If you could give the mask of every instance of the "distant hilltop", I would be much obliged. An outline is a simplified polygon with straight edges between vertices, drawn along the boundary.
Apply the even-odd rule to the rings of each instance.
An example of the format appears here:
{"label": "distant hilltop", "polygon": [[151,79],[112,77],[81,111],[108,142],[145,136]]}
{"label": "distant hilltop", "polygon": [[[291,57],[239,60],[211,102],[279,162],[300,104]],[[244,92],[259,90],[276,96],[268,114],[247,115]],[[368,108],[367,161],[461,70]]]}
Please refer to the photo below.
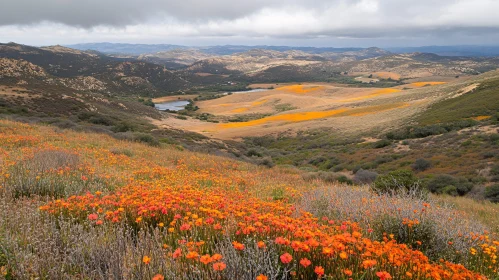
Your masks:
{"label": "distant hilltop", "polygon": [[416,52],[425,53],[432,53],[444,56],[492,57],[499,56],[499,46],[464,45],[452,46],[431,46],[409,47],[390,47],[382,48],[372,47],[368,48],[350,47],[343,48],[327,47],[309,47],[303,46],[299,47],[291,46],[279,46],[257,45],[253,46],[243,45],[200,46],[189,46],[170,44],[143,44],[113,43],[104,42],[100,43],[85,43],[69,45],[64,46],[80,50],[93,50],[109,54],[119,54],[138,55],[146,53],[152,53],[168,51],[178,49],[188,49],[197,50],[207,54],[220,55],[230,55],[235,53],[246,52],[255,49],[260,49],[278,51],[285,51],[296,50],[316,54],[326,53],[331,52],[335,53],[367,50],[371,52],[400,53],[412,53]]}

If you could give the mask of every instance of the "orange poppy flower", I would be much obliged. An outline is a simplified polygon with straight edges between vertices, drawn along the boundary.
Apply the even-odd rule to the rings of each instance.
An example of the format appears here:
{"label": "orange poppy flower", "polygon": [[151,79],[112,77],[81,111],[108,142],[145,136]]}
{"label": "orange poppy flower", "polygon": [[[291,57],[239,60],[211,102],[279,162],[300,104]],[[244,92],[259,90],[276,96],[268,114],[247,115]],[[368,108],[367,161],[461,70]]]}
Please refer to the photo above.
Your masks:
{"label": "orange poppy flower", "polygon": [[280,256],[280,259],[282,263],[287,264],[291,262],[293,258],[289,253],[284,253],[284,254]]}
{"label": "orange poppy flower", "polygon": [[226,268],[226,264],[222,262],[218,262],[213,264],[213,269],[216,271],[222,271]]}
{"label": "orange poppy flower", "polygon": [[300,261],[300,265],[302,265],[304,267],[308,267],[311,263],[311,261],[310,260],[306,258],[302,258]]}

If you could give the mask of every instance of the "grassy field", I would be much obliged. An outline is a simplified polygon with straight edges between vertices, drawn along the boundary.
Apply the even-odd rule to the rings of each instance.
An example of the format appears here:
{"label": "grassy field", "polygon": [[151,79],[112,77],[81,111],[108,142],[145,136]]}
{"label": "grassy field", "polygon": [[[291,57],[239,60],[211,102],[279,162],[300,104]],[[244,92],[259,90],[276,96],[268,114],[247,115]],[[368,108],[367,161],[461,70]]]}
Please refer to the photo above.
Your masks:
{"label": "grassy field", "polygon": [[[376,194],[367,187],[343,185],[316,179],[305,181],[301,170],[285,168],[266,168],[219,157],[179,150],[174,146],[153,147],[138,143],[117,140],[101,134],[84,133],[0,120],[0,276],[9,279],[316,279],[492,279],[498,277],[497,250],[499,244],[493,231],[494,218],[483,215],[486,210],[497,211],[497,207],[465,199],[445,198],[437,199],[417,194]],[[469,209],[484,209],[474,213]]]}

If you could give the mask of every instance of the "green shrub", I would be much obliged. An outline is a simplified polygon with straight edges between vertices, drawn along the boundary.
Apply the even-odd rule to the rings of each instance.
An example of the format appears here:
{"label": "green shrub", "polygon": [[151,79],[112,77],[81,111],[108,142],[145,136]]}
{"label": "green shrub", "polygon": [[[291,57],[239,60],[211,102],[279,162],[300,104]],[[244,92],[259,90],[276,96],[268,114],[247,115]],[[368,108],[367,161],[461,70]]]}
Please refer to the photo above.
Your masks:
{"label": "green shrub", "polygon": [[260,165],[267,166],[265,167],[271,168],[275,165],[270,157],[265,157],[263,158],[258,160],[257,163]]}
{"label": "green shrub", "polygon": [[124,148],[112,148],[109,150],[112,154],[119,155],[125,155],[132,158],[133,154],[132,150]]}
{"label": "green shrub", "polygon": [[495,203],[499,203],[499,184],[497,184],[486,188],[485,194],[485,198]]}
{"label": "green shrub", "polygon": [[255,149],[251,149],[245,154],[249,157],[262,157],[262,154],[258,151]]}
{"label": "green shrub", "polygon": [[143,133],[136,133],[138,134],[134,134],[134,141],[148,144],[152,146],[158,146],[159,144],[159,143],[152,135]]}
{"label": "green shrub", "polygon": [[339,175],[341,176],[337,177],[337,181],[341,183],[344,183],[349,185],[353,185],[353,181],[344,175]]}
{"label": "green shrub", "polygon": [[420,183],[419,179],[415,176],[413,172],[409,170],[398,170],[396,171],[392,171],[385,175],[378,176],[374,182],[373,186],[373,190],[378,193],[390,193],[395,192],[402,191],[406,192],[411,190],[420,188]]}
{"label": "green shrub", "polygon": [[120,122],[120,123],[114,126],[112,130],[114,132],[121,132],[134,131],[135,129],[135,128],[132,124],[125,122]]}
{"label": "green shrub", "polygon": [[420,158],[419,160],[418,158],[412,166],[413,170],[418,171],[424,171],[430,168],[431,166],[431,162],[425,159]]}
{"label": "green shrub", "polygon": [[387,139],[383,139],[373,143],[373,147],[377,149],[381,148],[386,147],[392,144],[393,143],[389,140]]}
{"label": "green shrub", "polygon": [[273,200],[283,200],[285,197],[285,190],[282,188],[274,188],[276,189],[272,189],[272,191],[271,195]]}
{"label": "green shrub", "polygon": [[457,178],[447,174],[441,174],[428,181],[427,187],[432,193],[453,195],[454,196],[460,195],[464,195],[469,192],[473,188],[473,184],[467,180],[463,178]]}
{"label": "green shrub", "polygon": [[415,138],[423,138],[434,135],[438,135],[453,131],[458,130],[465,128],[474,126],[478,124],[478,122],[470,119],[465,120],[460,120],[452,122],[447,123],[435,124],[423,126],[412,126],[408,127],[398,130],[387,133],[386,138],[394,140],[401,140]]}

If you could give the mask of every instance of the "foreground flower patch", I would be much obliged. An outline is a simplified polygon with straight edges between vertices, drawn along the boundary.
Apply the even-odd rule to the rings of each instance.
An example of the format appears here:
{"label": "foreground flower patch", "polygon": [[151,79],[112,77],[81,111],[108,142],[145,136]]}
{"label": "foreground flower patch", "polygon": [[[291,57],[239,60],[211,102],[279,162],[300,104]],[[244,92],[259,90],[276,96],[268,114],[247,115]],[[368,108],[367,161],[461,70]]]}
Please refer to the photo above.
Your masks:
{"label": "foreground flower patch", "polygon": [[363,236],[358,225],[347,221],[336,221],[316,218],[308,213],[298,213],[291,204],[275,201],[265,201],[247,196],[242,192],[235,190],[229,191],[215,187],[203,189],[186,185],[163,185],[160,180],[149,184],[129,185],[113,194],[88,194],[55,201],[41,207],[41,209],[55,215],[78,217],[82,221],[90,220],[95,226],[124,222],[135,228],[159,227],[168,232],[164,245],[170,253],[164,257],[174,258],[181,262],[197,262],[202,269],[224,272],[225,265],[223,256],[216,252],[216,243],[225,238],[233,241],[232,246],[241,253],[249,246],[256,246],[261,250],[266,250],[267,245],[277,247],[279,251],[279,265],[297,279],[314,279],[325,276],[379,279],[486,279],[480,275],[472,272],[463,266],[447,262],[431,263],[424,254],[387,237],[383,242],[373,241]]}

